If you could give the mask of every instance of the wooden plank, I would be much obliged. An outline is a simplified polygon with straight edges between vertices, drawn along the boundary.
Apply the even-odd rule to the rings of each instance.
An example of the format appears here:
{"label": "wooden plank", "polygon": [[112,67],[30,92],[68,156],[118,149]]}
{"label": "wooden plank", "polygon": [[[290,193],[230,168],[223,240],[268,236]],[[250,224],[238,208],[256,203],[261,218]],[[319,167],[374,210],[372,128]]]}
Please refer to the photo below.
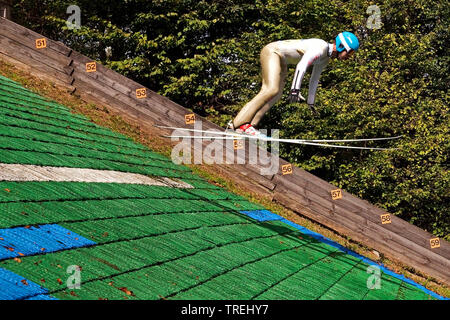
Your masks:
{"label": "wooden plank", "polygon": [[252,172],[262,176],[266,179],[273,182],[270,183],[274,185],[274,178],[277,172],[272,172],[273,169],[277,169],[279,165],[280,158],[276,155],[271,154],[268,150],[255,143],[255,141],[246,140],[245,144],[246,150],[249,150],[249,152],[256,161],[251,161],[250,154],[247,158],[246,164],[244,166],[246,169],[252,171]]}
{"label": "wooden plank", "polygon": [[[172,126],[177,126],[181,127],[185,126],[184,115],[192,112],[167,98],[162,96],[147,88],[147,98],[140,101],[152,108],[156,106],[173,118]],[[98,63],[97,77],[96,75],[97,80],[135,99],[135,90],[139,88],[143,88],[144,86]],[[86,62],[92,61],[92,60],[75,51],[71,56],[74,60],[73,62],[76,68],[81,71]],[[208,121],[196,114],[197,119],[205,123]],[[220,128],[217,125],[216,128]]]}
{"label": "wooden plank", "polygon": [[24,46],[6,37],[0,36],[0,52],[1,52],[23,63],[41,67],[45,70],[52,70],[51,72],[58,78],[64,77],[65,79],[69,79],[70,67],[64,66],[55,62],[50,59],[48,59],[46,55],[36,51],[29,50]]}
{"label": "wooden plank", "polygon": [[[275,193],[278,194],[289,195],[290,199],[307,208],[315,206],[314,214],[320,217],[310,216],[315,220],[320,220],[322,216],[327,217],[329,223],[328,227],[334,228],[334,223],[340,223],[342,219],[346,219],[353,222],[350,225],[350,229],[356,228],[360,225],[366,225],[372,222],[362,215],[352,214],[345,210],[344,210],[338,205],[332,208],[328,203],[323,201],[320,197],[313,197],[311,193],[304,189],[298,186],[294,189],[290,185],[278,184]],[[383,226],[373,223],[379,227]],[[354,224],[356,220],[358,223]]]}
{"label": "wooden plank", "polygon": [[[97,62],[97,72],[88,75],[93,78],[100,83],[110,87],[133,99],[137,100],[135,95],[136,89],[144,88],[144,86],[120,74]],[[93,60],[83,55],[78,52],[74,51],[71,57],[73,60],[73,65],[75,69],[79,72],[85,72],[85,64]],[[144,104],[153,93],[150,89],[146,88],[147,90],[147,99],[139,100],[140,103]],[[184,110],[183,115],[183,124],[184,122],[184,114],[187,114],[186,110]],[[165,112],[165,108],[162,108]]]}
{"label": "wooden plank", "polygon": [[259,196],[265,196],[271,198],[273,193],[267,188],[258,183],[252,179],[246,179],[246,177],[242,175],[242,173],[235,169],[241,165],[219,165],[221,166],[216,166],[216,170],[229,177],[232,178],[233,183],[244,189],[249,191]]}
{"label": "wooden plank", "polygon": [[394,232],[384,230],[381,224],[374,223],[362,216],[355,215],[349,216],[347,212],[337,209],[333,213],[327,214],[327,208],[322,207],[321,204],[308,198],[311,202],[306,205],[304,197],[299,198],[296,194],[292,194],[290,190],[285,189],[281,192],[286,196],[290,197],[291,201],[297,201],[309,209],[314,208],[314,214],[322,217],[318,219],[325,217],[328,219],[327,223],[330,223],[328,227],[334,228],[334,224],[339,224],[340,227],[345,226],[348,228],[347,233],[351,233],[353,238],[363,231],[365,236],[372,239],[371,243],[363,243],[372,247],[376,245],[377,242],[389,240],[389,245],[393,245],[393,241],[398,248],[408,249],[413,248],[416,253],[443,268],[448,268],[450,271],[450,261],[427,249],[422,248],[417,244],[398,235]]}
{"label": "wooden plank", "polygon": [[[57,76],[58,74],[53,72],[55,70],[46,70],[46,72],[43,72],[43,68],[40,68],[41,66],[29,63],[24,63],[20,61],[1,52],[0,49],[0,54],[1,59],[21,69],[26,71],[36,77],[42,79],[49,81],[53,83],[57,86],[65,89],[72,93],[74,88],[69,84],[70,82],[61,81]],[[64,78],[62,74],[61,78]]]}
{"label": "wooden plank", "polygon": [[53,50],[48,49],[48,47],[44,49],[36,49],[35,41],[30,40],[27,38],[20,35],[20,33],[13,33],[5,28],[0,28],[0,37],[5,37],[13,41],[14,41],[25,49],[28,50],[36,51],[42,55],[45,59],[40,61],[52,67],[58,66],[56,67],[63,69],[69,65],[71,61],[69,57]]}
{"label": "wooden plank", "polygon": [[[361,222],[367,223],[370,222],[385,229],[385,232],[392,232],[399,235],[405,239],[411,241],[419,246],[427,252],[431,254],[437,254],[450,261],[446,256],[446,252],[440,248],[435,249],[431,249],[429,242],[433,235],[424,238],[411,232],[409,228],[405,228],[404,221],[396,217],[392,217],[392,223],[384,225],[381,222],[380,215],[369,212],[362,209],[358,211],[349,210],[343,201],[333,201],[322,197],[311,191],[308,184],[305,184],[303,188],[296,185],[288,181],[281,181],[283,180],[277,182],[277,187],[283,187],[295,194],[301,193],[302,199],[307,198],[310,203],[304,205],[310,205],[313,203],[319,204],[323,210],[319,214],[328,215],[334,215],[339,217],[338,224],[342,217],[346,217],[350,219],[361,218],[365,219]],[[397,227],[399,222],[403,223],[402,228]],[[402,231],[408,232],[406,235]],[[445,240],[440,242],[445,243]],[[333,227],[331,224],[329,227]]]}
{"label": "wooden plank", "polygon": [[140,123],[145,122],[156,123],[162,120],[155,116],[144,114],[138,110],[126,104],[122,101],[103,93],[102,91],[93,88],[89,83],[85,83],[82,79],[79,78],[74,81],[73,85],[76,89],[75,94],[80,95],[83,100],[93,103],[108,106],[118,113],[126,116],[131,119]]}
{"label": "wooden plank", "polygon": [[438,252],[429,248],[429,242],[427,247],[422,246],[421,244],[406,238],[396,232],[396,230],[390,230],[388,229],[378,221],[374,222],[369,219],[365,216],[355,214],[350,216],[348,212],[336,206],[334,214],[337,218],[337,221],[341,223],[349,222],[349,228],[355,223],[367,228],[366,232],[371,238],[380,240],[388,239],[388,244],[391,245],[394,243],[401,247],[409,250],[413,250],[415,254],[419,255],[424,259],[428,259],[427,261],[434,264],[434,267],[440,267],[445,268],[450,271],[450,260],[438,254]]}
{"label": "wooden plank", "polygon": [[4,37],[0,37],[0,52],[12,58],[30,66],[47,74],[55,77],[56,79],[69,85],[71,81],[71,77],[67,73],[63,66],[58,64],[51,61],[43,54],[35,51],[29,50],[25,47],[8,38]]}
{"label": "wooden plank", "polygon": [[329,216],[323,214],[323,208],[317,208],[317,206],[311,204],[310,200],[304,197],[301,192],[294,194],[291,190],[287,189],[282,186],[277,186],[273,195],[273,201],[277,202],[287,208],[302,215],[307,217],[316,222],[341,234],[347,234],[353,231],[338,224]]}
{"label": "wooden plank", "polygon": [[[180,118],[174,118],[173,125],[181,127],[186,125],[184,119],[184,115],[191,113],[193,112],[185,108],[181,109],[179,105],[164,97],[150,90],[148,97],[145,101],[149,106],[157,105],[161,108],[163,108],[172,114],[177,114],[182,116],[182,120],[177,120]],[[196,114],[196,121],[202,121],[202,123],[207,122],[203,118]]]}
{"label": "wooden plank", "polygon": [[[105,71],[109,68],[107,68],[97,61],[97,68],[96,72],[86,74],[88,76],[97,82],[98,86],[101,86],[105,85],[131,98],[135,98],[134,94],[136,89],[133,85],[127,85],[127,81],[114,81],[105,74]],[[81,74],[85,74],[86,72],[86,64],[94,61],[86,57],[80,58],[79,53],[72,55],[72,65],[75,71]]]}
{"label": "wooden plank", "polygon": [[[436,237],[434,235],[423,230],[392,214],[390,214],[391,222],[392,223],[383,225],[385,229],[392,231],[406,239],[410,240],[424,248],[433,252],[445,258],[450,260],[450,243],[442,239],[440,248],[435,249],[431,249],[429,240]],[[382,214],[386,214],[386,212],[374,206],[366,212],[367,217],[373,222],[378,223]]]}
{"label": "wooden plank", "polygon": [[[20,36],[29,39],[33,44],[36,39],[43,38],[44,36],[11,21],[11,20],[0,18],[0,25],[2,29],[5,29],[12,33],[14,33]],[[65,56],[69,56],[73,50],[66,46],[62,43],[47,38],[47,46],[49,49],[54,51]]]}
{"label": "wooden plank", "polygon": [[[391,230],[395,229],[395,232],[412,241],[419,244],[423,247],[431,250],[429,240],[435,237],[434,235],[392,214],[391,215],[392,223],[385,225],[385,229]],[[348,194],[344,191],[344,197],[356,205],[358,205],[365,208],[368,216],[370,216],[372,221],[378,221],[379,216],[388,212],[371,204],[367,201],[360,199],[355,196]],[[450,242],[441,239],[441,245],[439,249],[433,249],[432,251],[450,260]]]}
{"label": "wooden plank", "polygon": [[291,191],[278,186],[274,196],[274,200],[293,210],[314,220],[341,233],[349,235],[354,239],[384,253],[394,259],[409,265],[447,283],[450,281],[449,267],[448,260],[433,254],[430,254],[417,246],[413,242],[408,241],[393,233],[380,232],[380,227],[366,220],[353,221],[346,218],[338,217],[331,215],[327,216],[319,213],[325,211],[318,204],[312,203],[306,206],[304,198],[301,202],[299,197],[289,192]]}
{"label": "wooden plank", "polygon": [[[98,62],[99,70],[104,76],[104,78],[109,84],[114,83],[124,84],[124,88],[130,92],[133,90],[145,87],[140,84],[132,80],[105,66]],[[80,65],[82,70],[85,64],[94,60],[76,51],[72,51],[71,58],[73,59],[73,63]],[[147,94],[152,91],[147,89]]]}
{"label": "wooden plank", "polygon": [[[308,190],[308,194],[321,200],[323,206],[327,208],[327,210],[332,211],[334,210],[334,205],[338,202],[331,201],[331,195],[330,191],[332,188],[328,189],[324,189],[318,186],[314,182],[316,181],[310,181],[308,176],[304,176],[300,177],[296,176],[297,169],[295,167],[292,175],[283,175],[285,176],[278,175],[274,177],[275,184],[284,186],[287,188],[294,188],[294,186],[301,187],[305,192],[305,197]],[[355,213],[360,212],[361,208],[353,206],[348,206],[346,202],[341,201],[343,199],[339,200],[339,205],[346,207],[346,209],[350,211]],[[333,188],[336,189],[336,187]]]}
{"label": "wooden plank", "polygon": [[337,187],[319,178],[304,170],[293,165],[293,175],[285,175],[279,174],[279,178],[281,179],[290,181],[296,184],[304,184],[307,182],[315,186],[317,191],[328,195],[330,190],[338,189]]}
{"label": "wooden plank", "polygon": [[[242,164],[246,163],[248,158],[248,150],[234,150],[232,140],[223,140],[195,139],[197,140],[192,139],[192,145],[194,150],[200,154],[204,155],[207,147],[212,147],[214,142],[218,144],[218,149],[221,150],[222,156],[221,158],[214,162],[217,165],[234,165],[238,167]],[[160,128],[162,134],[168,135],[172,135],[175,131],[171,129],[166,129]],[[189,135],[189,133],[180,131],[179,133],[182,135]]]}
{"label": "wooden plank", "polygon": [[[334,203],[337,204],[351,212],[363,214],[373,221],[378,223],[379,216],[386,213],[385,211],[372,205],[368,202],[360,199],[343,190],[343,198]],[[295,183],[302,185],[314,193],[323,197],[326,199],[329,198],[329,190],[337,187],[327,183],[320,183],[320,186],[316,184],[317,178],[310,179],[312,175],[306,172],[294,168],[294,175],[287,177],[283,177],[282,179],[291,181],[295,179]],[[405,233],[404,236],[411,239],[419,239],[418,236],[420,236],[421,242],[425,244],[432,236],[432,235],[394,216],[393,217],[394,220],[401,220],[402,229]],[[393,228],[393,224],[389,226],[385,228]],[[428,244],[423,246],[428,248]],[[328,190],[324,188],[328,186]],[[447,248],[448,243],[446,243]]]}
{"label": "wooden plank", "polygon": [[155,108],[154,109],[150,109],[136,100],[136,101],[125,95],[107,86],[103,86],[94,79],[86,74],[75,72],[73,76],[75,80],[73,85],[78,88],[80,83],[83,85],[78,90],[88,90],[90,94],[96,96],[100,94],[102,103],[109,104],[115,107],[119,106],[121,110],[128,110],[137,115],[146,115],[153,119],[154,119],[153,124],[159,123],[160,124],[170,125],[171,123],[166,114]]}
{"label": "wooden plank", "polygon": [[256,182],[260,185],[266,188],[271,191],[275,189],[275,184],[269,179],[268,179],[261,175],[252,171],[248,170],[248,168],[242,165],[236,165],[236,170],[248,179],[250,179]]}
{"label": "wooden plank", "polygon": [[[261,154],[266,157],[269,157],[270,153],[258,146],[248,140],[241,140],[243,143],[243,150],[245,151],[240,154],[244,157],[239,157],[240,161],[239,164],[243,166],[240,170],[248,171],[248,176],[253,176],[257,175],[262,176],[258,180],[262,181],[264,186],[273,189],[275,186],[272,180],[275,174],[270,172],[272,162],[278,162],[279,157],[274,157],[270,159],[269,164],[265,164],[261,163]],[[224,131],[224,129],[219,127],[220,131]],[[205,130],[208,130],[212,128],[202,128]],[[231,148],[231,143],[229,146],[227,145],[228,148]],[[207,124],[210,121],[205,120]],[[233,140],[228,140],[229,142]],[[262,174],[267,172],[267,174]]]}
{"label": "wooden plank", "polygon": [[[332,212],[335,205],[339,205],[339,207],[344,209],[349,212],[365,216],[366,218],[375,223],[380,223],[380,214],[387,214],[383,210],[372,205],[366,201],[360,199],[343,190],[343,198],[336,201],[331,200],[330,191],[336,186],[326,183],[320,183],[320,186],[316,184],[318,180],[315,178],[310,180],[312,175],[301,171],[296,168],[291,176],[283,176],[277,175],[274,179],[276,184],[292,185],[295,184],[299,185],[311,192],[311,197],[320,196],[323,200],[322,205]],[[400,219],[400,218],[391,215],[395,224],[383,225],[386,229],[397,232],[407,239],[419,244],[425,249],[430,250],[429,239],[433,238],[433,235]],[[450,260],[450,246],[448,242],[442,241],[443,245],[438,249],[433,250],[433,251]],[[328,186],[328,189],[324,189],[324,186]]]}
{"label": "wooden plank", "polygon": [[73,66],[75,71],[73,75],[74,79],[82,79],[85,83],[89,83],[92,87],[94,89],[102,91],[117,99],[122,100],[131,106],[135,104],[135,108],[144,113],[152,112],[163,117],[160,124],[172,125],[173,121],[175,120],[184,122],[184,115],[180,115],[167,110],[163,109],[156,105],[149,106],[144,99],[136,99],[135,92],[136,89],[128,87],[123,83],[113,82],[102,73],[105,67],[97,63],[97,72],[87,73],[85,71],[85,64],[79,62],[81,61],[73,60]]}

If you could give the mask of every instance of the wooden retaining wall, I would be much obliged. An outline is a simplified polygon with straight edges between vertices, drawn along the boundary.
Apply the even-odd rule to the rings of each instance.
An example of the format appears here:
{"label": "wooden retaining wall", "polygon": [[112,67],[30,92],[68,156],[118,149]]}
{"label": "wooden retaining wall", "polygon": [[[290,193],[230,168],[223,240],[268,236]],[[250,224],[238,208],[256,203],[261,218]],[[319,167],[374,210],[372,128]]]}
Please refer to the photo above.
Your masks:
{"label": "wooden retaining wall", "polygon": [[[384,254],[391,259],[399,261],[441,281],[450,286],[450,243],[436,237],[431,234],[356,197],[301,169],[294,166],[263,149],[258,149],[262,156],[270,162],[278,164],[277,171],[263,174],[261,170],[269,168],[269,164],[252,163],[248,151],[251,147],[247,140],[240,150],[231,140],[222,149],[223,153],[235,156],[234,164],[216,164],[217,170],[251,192],[270,196],[273,200],[286,207]],[[165,134],[171,134],[173,130],[156,129],[154,124],[178,127],[193,128],[201,122],[203,130],[211,129],[223,131],[223,129],[195,114],[195,124],[189,123],[191,111],[123,76],[60,43],[56,42],[4,18],[0,18],[0,58],[12,63],[43,79],[49,80],[73,93],[79,94],[84,100],[106,106],[115,112],[133,120],[143,127]],[[197,141],[191,145],[193,152],[204,153],[211,141]]]}

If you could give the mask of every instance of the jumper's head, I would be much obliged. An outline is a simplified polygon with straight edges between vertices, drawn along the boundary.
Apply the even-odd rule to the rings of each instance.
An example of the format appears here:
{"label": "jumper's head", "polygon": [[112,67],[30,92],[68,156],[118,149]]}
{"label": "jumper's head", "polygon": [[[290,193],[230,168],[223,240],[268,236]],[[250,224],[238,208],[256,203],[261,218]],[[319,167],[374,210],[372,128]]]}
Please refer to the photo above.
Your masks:
{"label": "jumper's head", "polygon": [[341,60],[345,60],[349,58],[359,47],[359,40],[353,33],[345,31],[343,32],[338,34],[338,35],[335,40],[335,49],[337,53],[336,56]]}

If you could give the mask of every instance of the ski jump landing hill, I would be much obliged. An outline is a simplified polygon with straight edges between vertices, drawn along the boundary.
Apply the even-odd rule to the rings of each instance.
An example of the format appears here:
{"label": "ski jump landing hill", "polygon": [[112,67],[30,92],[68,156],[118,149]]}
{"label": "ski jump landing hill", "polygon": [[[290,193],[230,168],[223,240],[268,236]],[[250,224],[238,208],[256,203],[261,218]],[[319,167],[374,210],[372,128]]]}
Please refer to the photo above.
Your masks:
{"label": "ski jump landing hill", "polygon": [[[246,163],[240,164],[217,164],[217,170],[233,180],[248,191],[266,196],[285,207],[382,253],[387,257],[411,267],[450,286],[450,243],[443,240],[395,216],[389,214],[383,210],[342,190],[335,192],[338,188],[301,169],[290,164],[283,159],[279,159],[279,172],[268,175],[261,175],[262,169],[267,169],[262,165],[249,163],[248,155],[240,153],[231,146],[223,146]],[[179,105],[160,95],[90,59],[60,43],[47,38],[4,18],[0,18],[0,58],[43,79],[48,80],[89,102],[99,104],[153,132],[168,135],[171,131],[155,128],[154,125],[193,128],[192,111]],[[201,121],[203,129],[224,130],[195,114],[196,123]],[[192,145],[193,150],[203,151],[209,142],[200,141]],[[266,158],[274,156],[267,153]]]}

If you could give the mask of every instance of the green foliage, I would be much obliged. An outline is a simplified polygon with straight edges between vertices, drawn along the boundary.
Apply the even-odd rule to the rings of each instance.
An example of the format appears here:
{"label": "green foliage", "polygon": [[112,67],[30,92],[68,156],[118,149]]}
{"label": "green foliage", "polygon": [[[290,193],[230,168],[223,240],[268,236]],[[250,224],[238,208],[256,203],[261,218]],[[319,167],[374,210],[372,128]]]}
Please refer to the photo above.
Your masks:
{"label": "green foliage", "polygon": [[[389,152],[357,151],[281,145],[282,156],[315,174],[441,237],[450,238],[449,192],[450,188],[449,164],[449,57],[448,53],[450,8],[445,1],[417,0],[388,0],[376,2],[381,11],[381,29],[368,29],[366,23],[369,15],[366,11],[371,1],[279,0],[231,0],[191,1],[187,0],[149,1],[137,0],[123,1],[44,1],[44,5],[36,6],[33,0],[21,0],[15,6],[15,19],[22,24],[70,46],[222,125],[232,118],[244,104],[256,94],[260,86],[259,52],[265,44],[275,40],[317,37],[331,42],[339,31],[347,30],[355,32],[361,40],[361,48],[350,61],[332,61],[322,75],[316,101],[320,116],[314,116],[305,104],[287,104],[286,94],[263,119],[262,127],[280,128],[282,137],[299,138],[353,138],[404,135],[404,139],[376,144],[398,148]],[[65,22],[68,4],[78,4],[82,11],[82,29],[68,31]],[[112,56],[106,57],[106,47],[112,47]],[[306,95],[308,75],[302,89]],[[291,71],[288,83],[293,79]]]}

